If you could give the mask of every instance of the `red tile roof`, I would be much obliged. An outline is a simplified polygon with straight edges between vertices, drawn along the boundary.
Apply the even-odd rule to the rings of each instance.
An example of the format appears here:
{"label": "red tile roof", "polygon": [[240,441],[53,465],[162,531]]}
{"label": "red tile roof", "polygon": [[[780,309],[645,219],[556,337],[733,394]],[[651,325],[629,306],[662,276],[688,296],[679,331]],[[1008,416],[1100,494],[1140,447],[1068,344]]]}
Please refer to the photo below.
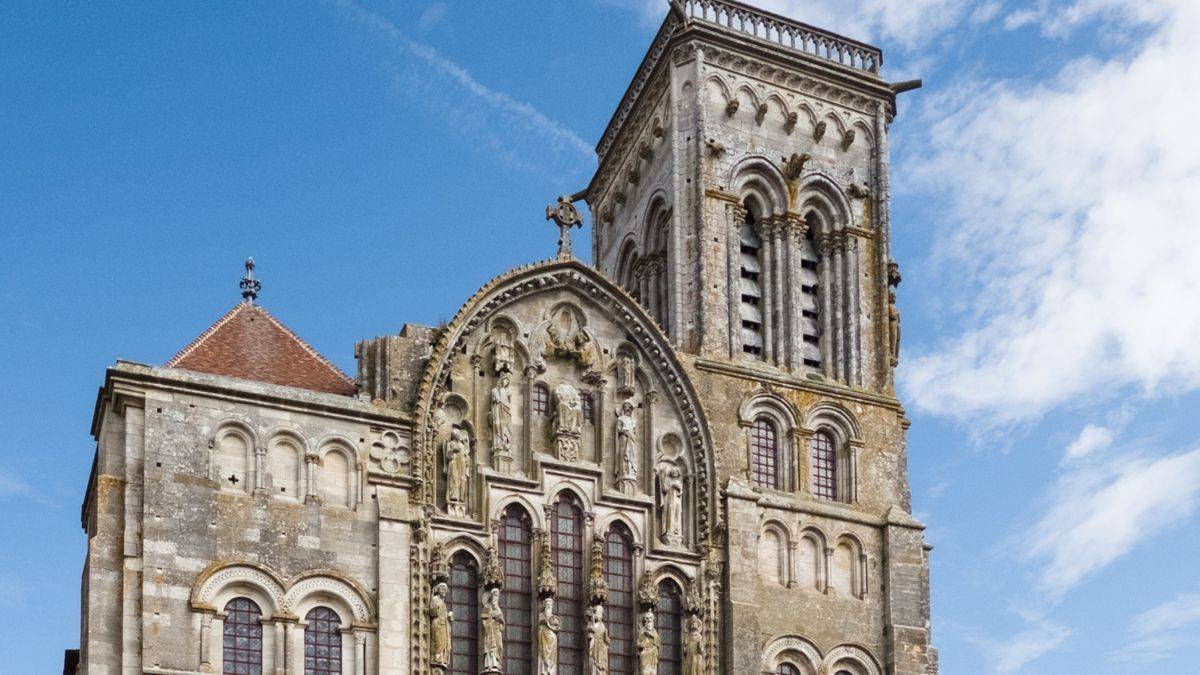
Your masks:
{"label": "red tile roof", "polygon": [[248,303],[239,303],[164,365],[170,367],[349,396],[355,393],[354,381],[264,309]]}

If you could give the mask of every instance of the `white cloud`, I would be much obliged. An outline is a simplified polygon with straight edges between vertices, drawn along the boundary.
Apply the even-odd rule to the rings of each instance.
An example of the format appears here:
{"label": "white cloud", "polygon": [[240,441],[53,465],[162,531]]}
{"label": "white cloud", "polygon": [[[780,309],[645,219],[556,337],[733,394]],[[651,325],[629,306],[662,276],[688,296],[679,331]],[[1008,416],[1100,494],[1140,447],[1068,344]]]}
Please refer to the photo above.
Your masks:
{"label": "white cloud", "polygon": [[1106,427],[1089,424],[1083,428],[1077,438],[1068,445],[1064,454],[1066,460],[1079,459],[1111,445],[1114,437],[1113,431]]}
{"label": "white cloud", "polygon": [[447,123],[461,133],[471,134],[483,141],[488,150],[518,168],[555,174],[584,174],[595,164],[595,153],[591,146],[566,126],[548,117],[532,105],[482,83],[473,77],[467,69],[442,55],[435,48],[411,39],[391,21],[352,2],[342,1],[337,4],[340,10],[397,48],[405,66],[395,79],[407,102],[438,108]]}
{"label": "white cloud", "polygon": [[1113,655],[1116,661],[1141,664],[1162,660],[1178,649],[1200,646],[1200,593],[1184,593],[1135,617],[1131,624],[1129,638]]}
{"label": "white cloud", "polygon": [[436,2],[425,9],[421,14],[418,21],[418,25],[420,30],[424,31],[429,29],[441,22],[445,15],[447,10],[447,6],[445,2]]}
{"label": "white cloud", "polygon": [[1068,64],[1051,81],[1027,86],[1004,82],[965,84],[950,94],[926,99],[927,139],[909,145],[920,149],[902,163],[898,178],[949,201],[940,231],[936,263],[954,277],[942,285],[956,336],[931,348],[907,353],[901,376],[904,393],[925,411],[1004,422],[1036,417],[1063,403],[1113,396],[1131,386],[1150,396],[1200,387],[1200,273],[1200,134],[1195,134],[1194,110],[1200,110],[1200,69],[1186,65],[1200,62],[1200,2],[1157,2],[1147,11],[1112,0],[1076,2],[1061,13],[1036,15],[1048,31],[1094,18],[1142,21],[1165,16],[1131,58],[1100,63],[1086,58]]}
{"label": "white cloud", "polygon": [[1154,460],[1139,456],[1123,455],[1101,463],[1079,466],[1065,473],[1051,489],[1052,503],[1023,540],[1031,543],[1025,553],[1027,559],[1042,566],[1038,587],[1056,600],[1084,579],[1130,551],[1137,544],[1154,536],[1166,528],[1186,520],[1195,512],[1200,491],[1200,448]]}
{"label": "white cloud", "polygon": [[1032,661],[1057,648],[1073,633],[1066,627],[1041,617],[1025,614],[1024,618],[1029,627],[1004,640],[985,638],[972,640],[988,654],[994,669],[1000,673],[1011,673],[1019,670]]}
{"label": "white cloud", "polygon": [[29,485],[17,479],[0,472],[0,497],[23,495],[29,494],[33,491]]}
{"label": "white cloud", "polygon": [[[833,2],[829,0],[754,0],[754,6],[862,41],[892,40],[907,48],[918,46],[929,38],[953,26],[976,4],[975,0],[850,0],[842,2]],[[658,21],[667,11],[667,0],[603,0],[608,4],[637,9],[647,21]]]}

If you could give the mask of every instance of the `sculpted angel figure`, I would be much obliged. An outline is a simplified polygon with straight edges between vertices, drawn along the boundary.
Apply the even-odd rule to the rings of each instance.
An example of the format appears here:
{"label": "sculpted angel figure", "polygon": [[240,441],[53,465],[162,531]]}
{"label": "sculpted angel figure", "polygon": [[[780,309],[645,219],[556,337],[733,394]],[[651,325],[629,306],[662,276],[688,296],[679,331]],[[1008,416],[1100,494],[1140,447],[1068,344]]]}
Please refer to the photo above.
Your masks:
{"label": "sculpted angel figure", "polygon": [[581,428],[581,419],[582,415],[580,399],[577,391],[570,384],[562,383],[555,388],[556,410],[556,430],[562,432],[579,433]]}
{"label": "sculpted angel figure", "polygon": [[539,660],[538,671],[539,675],[557,675],[558,633],[561,627],[561,620],[554,615],[553,598],[548,597],[542,600],[542,610],[538,624],[538,652]]}
{"label": "sculpted angel figure", "polygon": [[637,423],[634,413],[634,405],[629,401],[625,401],[617,418],[617,479],[636,479],[638,474],[637,467]]}
{"label": "sculpted angel figure", "polygon": [[494,370],[495,374],[510,373],[514,372],[514,350],[512,338],[507,330],[497,329],[494,335],[493,360]]}
{"label": "sculpted angel figure", "polygon": [[647,610],[641,616],[641,621],[639,625],[636,644],[639,654],[639,675],[657,675],[661,642],[655,622],[655,617],[652,610]]}
{"label": "sculpted angel figure", "polygon": [[504,650],[503,641],[505,621],[500,602],[501,591],[498,587],[487,590],[484,597],[484,604],[481,616],[483,639],[483,673],[501,673],[503,669]]}
{"label": "sculpted angel figure", "polygon": [[659,472],[659,498],[661,537],[665,544],[674,545],[682,544],[682,509],[683,481],[680,469],[676,465],[670,464],[662,467]]}
{"label": "sculpted angel figure", "polygon": [[489,419],[493,452],[506,452],[512,448],[512,439],[510,427],[512,416],[512,394],[510,388],[510,379],[506,374],[499,378],[498,385],[491,390],[490,401]]}
{"label": "sculpted angel figure", "polygon": [[455,427],[452,431],[446,447],[446,493],[447,503],[453,506],[455,511],[460,511],[467,500],[469,476],[470,478],[469,437],[466,431],[460,427]]}
{"label": "sculpted angel figure", "polygon": [[431,662],[435,665],[448,666],[450,659],[450,648],[451,630],[450,626],[454,614],[448,610],[446,602],[449,586],[445,583],[438,583],[433,590],[433,594],[429,610],[430,622],[430,655]]}

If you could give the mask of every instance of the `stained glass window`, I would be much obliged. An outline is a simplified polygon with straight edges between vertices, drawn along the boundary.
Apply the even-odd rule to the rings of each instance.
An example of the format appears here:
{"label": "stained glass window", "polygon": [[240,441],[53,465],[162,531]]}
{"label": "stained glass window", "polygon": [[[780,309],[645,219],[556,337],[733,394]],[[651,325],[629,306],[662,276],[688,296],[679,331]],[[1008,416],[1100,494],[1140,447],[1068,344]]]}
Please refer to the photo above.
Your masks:
{"label": "stained glass window", "polygon": [[811,443],[811,462],[812,490],[814,495],[819,498],[829,500],[834,500],[838,498],[837,485],[836,454],[834,440],[827,431],[818,431],[813,437]]}
{"label": "stained glass window", "polygon": [[605,537],[603,564],[604,578],[609,588],[609,595],[606,616],[610,639],[609,672],[613,675],[632,674],[636,672],[637,663],[635,621],[635,595],[633,559],[633,539],[627,527],[619,523],[610,527]]}
{"label": "stained glass window", "polygon": [[479,590],[478,567],[474,559],[467,552],[460,551],[451,558],[448,608],[453,614],[451,625],[451,657],[448,672],[457,675],[474,675],[478,669],[478,634]]}
{"label": "stained glass window", "polygon": [[223,634],[223,673],[239,675],[262,675],[262,639],[261,610],[256,603],[246,597],[238,597],[226,604]]}
{"label": "stained glass window", "polygon": [[778,436],[775,425],[765,418],[760,417],[754,421],[750,431],[750,474],[752,482],[757,485],[772,488],[778,488],[779,461]]}
{"label": "stained glass window", "polygon": [[505,618],[504,661],[504,672],[518,675],[533,673],[533,583],[531,542],[533,537],[530,517],[520,506],[512,505],[505,510],[501,520],[498,536],[498,551],[504,574],[501,603]]}
{"label": "stained glass window", "polygon": [[558,636],[558,673],[568,675],[582,674],[586,649],[584,633],[584,613],[585,599],[583,572],[583,525],[582,510],[569,493],[564,492],[558,497],[551,523],[552,551],[557,581],[556,614],[561,621],[561,629]]}
{"label": "stained glass window", "polygon": [[332,610],[327,607],[317,607],[309,611],[305,619],[307,623],[304,633],[305,647],[304,651],[305,665],[305,675],[342,675],[341,653],[342,636],[340,628],[341,624],[339,616]]}

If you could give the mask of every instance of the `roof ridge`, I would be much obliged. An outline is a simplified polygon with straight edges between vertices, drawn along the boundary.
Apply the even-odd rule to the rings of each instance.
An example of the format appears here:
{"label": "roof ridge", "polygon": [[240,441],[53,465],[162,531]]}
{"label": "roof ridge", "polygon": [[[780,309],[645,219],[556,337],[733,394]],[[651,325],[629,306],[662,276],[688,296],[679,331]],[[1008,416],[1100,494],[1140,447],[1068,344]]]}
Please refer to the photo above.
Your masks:
{"label": "roof ridge", "polygon": [[238,303],[198,336],[194,339],[164,364],[164,367],[176,367],[178,363],[192,353],[204,342],[215,333],[218,329],[226,324],[235,316],[246,307],[251,306],[246,303]]}
{"label": "roof ridge", "polygon": [[256,305],[248,305],[260,311],[276,326],[282,330],[294,340],[312,356],[324,365],[333,371],[346,382],[352,385],[356,384],[355,380],[343,371],[326,357],[314,348],[296,333],[280,321],[264,308]]}

